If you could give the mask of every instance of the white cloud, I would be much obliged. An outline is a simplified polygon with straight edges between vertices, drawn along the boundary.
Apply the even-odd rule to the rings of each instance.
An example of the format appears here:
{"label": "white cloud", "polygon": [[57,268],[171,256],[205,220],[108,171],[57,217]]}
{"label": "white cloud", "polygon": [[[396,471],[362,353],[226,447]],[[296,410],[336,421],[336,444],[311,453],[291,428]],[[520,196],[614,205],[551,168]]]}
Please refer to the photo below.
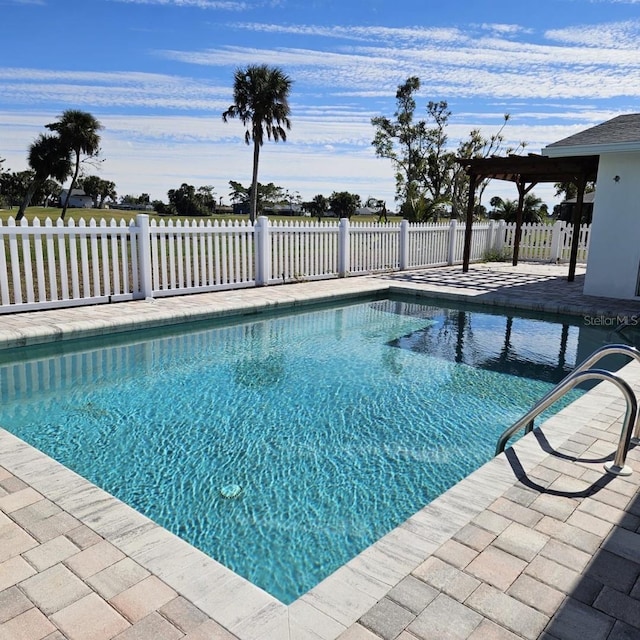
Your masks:
{"label": "white cloud", "polygon": [[[153,198],[166,199],[166,191],[185,182],[198,186],[210,183],[227,201],[228,183],[231,179],[249,184],[251,169],[251,149],[242,142],[242,126],[238,122],[225,124],[217,117],[178,115],[150,116],[96,114],[103,125],[102,148],[105,161],[99,172],[102,178],[115,181],[120,194],[149,192]],[[296,118],[286,143],[266,143],[261,156],[260,179],[265,182],[272,181],[289,189],[299,191],[305,200],[320,192],[328,196],[334,190],[348,190],[366,197],[370,195],[386,199],[390,208],[395,207],[393,173],[389,162],[375,157],[371,143],[373,131],[367,118],[358,119],[348,111],[344,120],[329,119],[322,111],[316,115]],[[26,169],[26,152],[28,145],[56,115],[49,112],[14,113],[0,111],[0,137],[3,141],[3,157],[7,158],[6,166],[12,170]],[[578,121],[567,118],[565,124],[511,120],[505,130],[506,144],[512,146],[523,140],[529,141],[528,151],[537,152],[544,146],[605,119],[610,115],[601,111],[587,112],[573,111]],[[460,114],[447,130],[453,146],[473,128],[480,127],[484,135],[491,135],[500,127],[503,112],[498,109],[492,118],[483,113]],[[511,197],[508,184],[491,187],[506,197]]]}
{"label": "white cloud", "polygon": [[239,11],[245,10],[251,5],[246,2],[238,2],[231,0],[140,0],[110,0],[116,2],[132,4],[138,4],[157,5],[181,7],[193,7],[201,9],[209,9]]}
{"label": "white cloud", "polygon": [[628,49],[636,53],[640,45],[640,21],[636,20],[610,23],[596,25],[585,25],[559,29],[548,30],[544,35],[550,40],[571,45],[578,45],[593,48],[600,50],[605,49]]}
{"label": "white cloud", "polygon": [[259,23],[236,23],[229,25],[230,27],[255,32],[311,36],[373,42],[385,41],[395,43],[409,43],[414,44],[423,42],[458,43],[467,40],[467,36],[457,28],[428,27],[408,27],[396,28],[381,26],[340,26],[294,25]]}
{"label": "white cloud", "polygon": [[[623,95],[636,96],[640,93],[640,60],[637,55],[637,41],[617,35],[616,26],[608,28],[613,35],[599,47],[586,45],[592,37],[583,37],[579,30],[549,31],[544,35],[554,44],[540,43],[521,38],[525,30],[513,25],[483,25],[487,29],[494,27],[490,36],[473,37],[458,30],[448,30],[447,35],[438,41],[428,40],[428,30],[398,30],[410,38],[399,46],[397,37],[388,43],[377,41],[376,45],[324,50],[313,48],[245,48],[228,46],[196,51],[165,50],[157,52],[161,56],[188,64],[213,67],[240,66],[257,62],[282,66],[301,85],[319,88],[337,95],[363,98],[393,95],[398,84],[409,75],[420,75],[426,92],[437,92],[446,97],[498,96],[516,98],[566,98],[579,97],[606,98]],[[302,26],[260,25],[265,31],[280,31],[292,33],[316,33],[336,37],[346,37],[351,30],[337,27],[321,28]],[[353,30],[362,36],[374,38],[378,28],[367,27]],[[522,34],[519,40],[502,37],[501,33]],[[640,23],[625,23],[629,35]],[[425,36],[425,41],[408,44],[412,34],[416,39]],[[260,24],[236,25],[256,31]],[[574,38],[578,44],[556,44]],[[609,40],[617,40],[618,46],[608,46]],[[390,34],[394,29],[383,29]]]}
{"label": "white cloud", "polygon": [[511,35],[516,35],[522,33],[531,33],[532,31],[521,26],[522,25],[497,23],[482,23],[480,26],[481,29],[506,36]]}
{"label": "white cloud", "polygon": [[5,103],[36,105],[41,104],[59,104],[64,107],[74,103],[80,107],[96,107],[193,110],[221,110],[227,107],[231,96],[231,87],[210,84],[205,81],[170,75],[130,72],[102,72],[53,71],[19,68],[0,68],[0,89]]}

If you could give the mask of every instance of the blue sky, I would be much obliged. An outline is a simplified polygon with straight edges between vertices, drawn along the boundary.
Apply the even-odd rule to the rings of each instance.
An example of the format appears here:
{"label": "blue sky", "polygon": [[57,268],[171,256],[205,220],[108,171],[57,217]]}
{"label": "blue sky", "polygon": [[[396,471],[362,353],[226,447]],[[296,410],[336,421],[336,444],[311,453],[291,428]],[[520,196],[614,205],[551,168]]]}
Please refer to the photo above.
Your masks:
{"label": "blue sky", "polygon": [[[147,193],[166,201],[166,191],[187,182],[195,186],[212,185],[228,204],[229,180],[250,184],[252,151],[242,142],[243,130],[239,122],[222,123],[221,114],[232,101],[232,79],[235,68],[259,62],[280,66],[294,81],[291,97],[292,127],[286,143],[266,143],[261,156],[260,182],[273,182],[309,200],[314,194],[343,190],[384,199],[395,208],[393,171],[388,161],[374,157],[371,116],[393,114],[396,87],[412,74],[422,79],[418,113],[421,117],[428,100],[446,100],[452,112],[448,133],[453,147],[476,126],[487,136],[497,131],[506,112],[511,118],[504,132],[509,143],[527,142],[527,151],[536,153],[547,144],[620,114],[640,111],[640,0],[540,0],[536,3],[495,0],[189,0],[0,0],[0,20],[3,40],[0,58],[0,154],[9,170],[25,170],[28,146],[47,124],[69,107],[90,111],[102,122],[102,167],[89,172],[114,181],[119,195]],[[484,196],[516,197],[514,186],[494,181]],[[552,205],[553,187],[540,185],[534,192]]]}

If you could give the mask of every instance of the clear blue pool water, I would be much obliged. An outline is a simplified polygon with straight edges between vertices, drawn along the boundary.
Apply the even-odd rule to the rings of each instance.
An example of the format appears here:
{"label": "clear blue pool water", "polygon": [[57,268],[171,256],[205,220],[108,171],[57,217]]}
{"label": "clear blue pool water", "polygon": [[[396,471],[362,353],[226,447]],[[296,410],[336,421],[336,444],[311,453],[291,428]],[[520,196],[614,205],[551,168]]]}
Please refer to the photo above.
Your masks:
{"label": "clear blue pool water", "polygon": [[[279,317],[261,317],[227,326],[191,325],[178,333],[150,332],[0,354],[0,424],[288,604],[491,457],[499,434],[576,364],[608,339],[605,331],[535,318],[511,317],[400,300],[377,300]],[[231,500],[222,496],[223,488],[238,492]]]}

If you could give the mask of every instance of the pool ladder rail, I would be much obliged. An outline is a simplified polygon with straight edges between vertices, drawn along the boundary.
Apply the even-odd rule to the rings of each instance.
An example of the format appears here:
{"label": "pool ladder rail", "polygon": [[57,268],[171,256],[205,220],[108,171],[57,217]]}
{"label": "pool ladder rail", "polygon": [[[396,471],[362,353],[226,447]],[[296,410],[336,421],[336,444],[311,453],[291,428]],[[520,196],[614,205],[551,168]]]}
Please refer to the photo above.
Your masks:
{"label": "pool ladder rail", "polygon": [[614,333],[631,345],[634,346],[632,340],[625,333],[625,329],[632,327],[636,327],[638,324],[637,317],[635,316],[632,318],[627,318],[618,324],[614,330]]}
{"label": "pool ladder rail", "polygon": [[580,383],[589,380],[609,381],[620,389],[626,401],[626,409],[619,443],[613,460],[606,462],[604,466],[606,471],[611,474],[625,476],[631,474],[632,470],[626,463],[626,457],[630,444],[640,444],[640,422],[638,414],[638,404],[636,396],[630,385],[620,376],[604,369],[591,368],[598,362],[607,355],[624,355],[634,359],[640,364],[640,351],[633,346],[622,344],[606,345],[598,349],[579,365],[540,400],[519,420],[503,432],[498,441],[496,448],[496,456],[505,450],[508,440],[516,433],[524,428],[527,434],[534,429],[534,421],[537,416]]}

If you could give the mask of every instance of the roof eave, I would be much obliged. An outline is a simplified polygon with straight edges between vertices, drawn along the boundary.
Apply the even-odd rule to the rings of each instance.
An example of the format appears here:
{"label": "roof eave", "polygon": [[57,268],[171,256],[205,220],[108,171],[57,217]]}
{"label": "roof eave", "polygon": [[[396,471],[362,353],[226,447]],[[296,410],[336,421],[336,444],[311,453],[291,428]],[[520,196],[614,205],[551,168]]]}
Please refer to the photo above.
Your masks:
{"label": "roof eave", "polygon": [[616,143],[594,144],[558,146],[550,145],[541,150],[542,155],[553,158],[576,156],[594,156],[609,153],[625,153],[640,152],[640,141],[635,141],[624,143]]}

